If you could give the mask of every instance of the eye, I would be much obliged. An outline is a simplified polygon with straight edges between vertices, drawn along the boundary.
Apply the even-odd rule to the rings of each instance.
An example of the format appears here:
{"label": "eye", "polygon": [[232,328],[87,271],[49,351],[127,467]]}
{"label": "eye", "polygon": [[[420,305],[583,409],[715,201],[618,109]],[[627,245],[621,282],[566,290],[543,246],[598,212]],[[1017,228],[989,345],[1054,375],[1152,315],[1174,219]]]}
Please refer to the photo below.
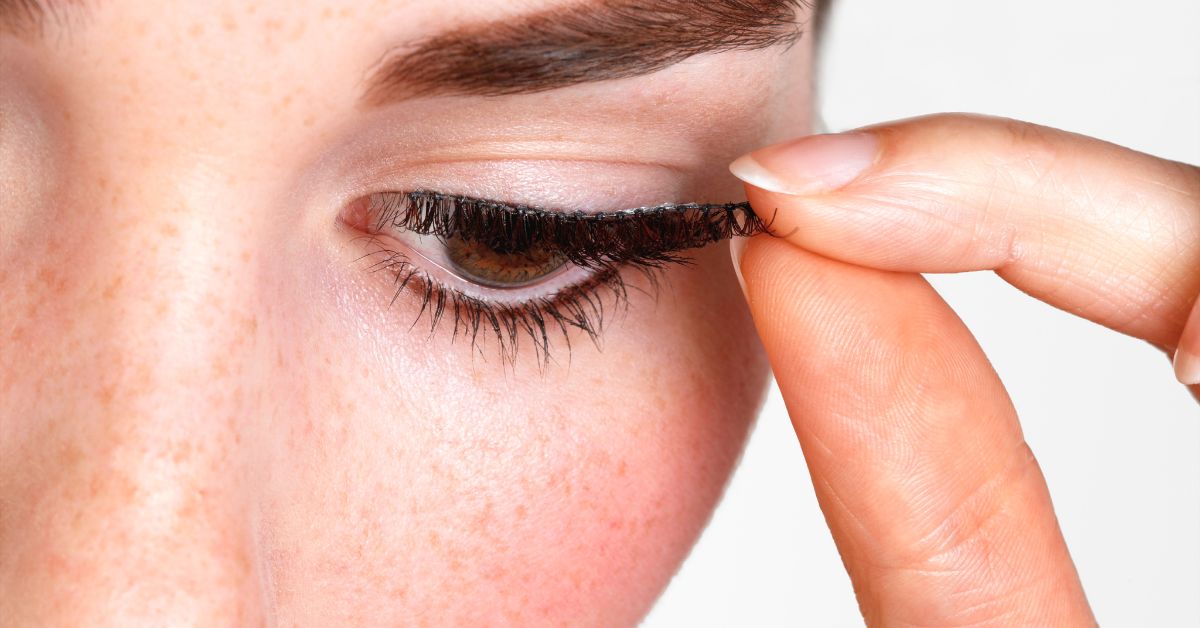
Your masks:
{"label": "eye", "polygon": [[[652,295],[659,285],[657,275],[671,265],[691,262],[684,252],[732,237],[765,233],[766,225],[746,203],[665,205],[599,213],[559,211],[425,191],[375,193],[347,205],[341,216],[342,223],[368,235],[374,249],[365,256],[373,270],[387,270],[394,277],[395,301],[405,292],[413,293],[420,307],[416,317],[428,316],[431,329],[446,319],[452,338],[467,337],[476,345],[482,333],[494,335],[504,361],[515,360],[518,338],[529,338],[541,364],[550,362],[550,343],[559,338],[570,349],[573,336],[582,332],[599,346],[599,335],[607,315],[625,310],[631,291]],[[646,280],[639,285],[626,285],[627,269]]]}
{"label": "eye", "polygon": [[469,241],[456,236],[439,238],[452,271],[462,278],[481,285],[501,289],[508,289],[525,287],[552,276],[562,270],[568,263],[566,257],[542,244],[533,242],[516,245],[507,245],[502,242],[487,242]]}
{"label": "eye", "polygon": [[434,236],[401,229],[390,229],[379,233],[380,244],[393,258],[393,271],[400,260],[408,268],[419,271],[419,279],[453,291],[457,295],[494,307],[520,307],[531,302],[552,299],[587,281],[596,271],[573,264],[560,252],[539,241],[533,241],[516,245],[468,238],[456,235]]}

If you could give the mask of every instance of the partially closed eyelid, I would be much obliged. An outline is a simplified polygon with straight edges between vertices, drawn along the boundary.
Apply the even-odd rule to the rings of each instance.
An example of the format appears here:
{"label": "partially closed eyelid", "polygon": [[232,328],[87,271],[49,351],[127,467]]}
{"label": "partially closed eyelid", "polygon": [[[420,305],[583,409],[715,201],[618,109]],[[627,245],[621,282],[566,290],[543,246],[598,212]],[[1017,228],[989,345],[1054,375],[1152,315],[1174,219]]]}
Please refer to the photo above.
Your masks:
{"label": "partially closed eyelid", "polygon": [[[427,315],[432,331],[444,317],[453,322],[451,337],[466,336],[475,345],[481,331],[493,331],[505,362],[515,359],[518,336],[528,336],[541,365],[549,364],[551,339],[561,336],[569,351],[572,331],[584,332],[599,348],[599,336],[607,316],[628,306],[629,294],[622,269],[627,266],[645,277],[648,283],[637,291],[653,294],[658,290],[658,273],[671,264],[689,264],[692,260],[682,252],[735,236],[746,236],[766,232],[769,228],[746,203],[707,204],[670,204],[602,213],[564,212],[423,190],[403,192],[379,192],[363,197],[345,208],[342,221],[368,234],[379,249],[371,268],[390,270],[394,276],[395,299],[404,291],[414,292],[421,306],[416,320]],[[403,245],[406,233],[432,236],[446,243],[460,239],[492,250],[503,256],[537,248],[572,263],[583,279],[543,295],[532,294],[518,302],[480,298],[446,284],[412,262],[402,251],[390,248],[392,242]]]}
{"label": "partially closed eyelid", "polygon": [[372,195],[365,210],[376,230],[401,229],[427,235],[477,240],[512,249],[520,249],[536,243],[560,250],[572,263],[590,267],[619,263],[653,266],[680,261],[679,252],[704,246],[736,236],[750,236],[766,232],[769,226],[744,202],[720,204],[669,204],[598,213],[564,212],[423,190],[406,192],[389,192]]}

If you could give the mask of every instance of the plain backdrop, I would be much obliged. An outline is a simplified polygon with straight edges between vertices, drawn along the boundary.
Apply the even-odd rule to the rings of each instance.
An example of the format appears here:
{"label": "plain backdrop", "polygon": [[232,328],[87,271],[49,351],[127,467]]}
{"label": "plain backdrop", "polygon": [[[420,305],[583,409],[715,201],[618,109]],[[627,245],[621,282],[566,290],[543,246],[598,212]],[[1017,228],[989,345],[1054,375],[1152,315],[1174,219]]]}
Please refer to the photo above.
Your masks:
{"label": "plain backdrop", "polygon": [[[1107,626],[1200,626],[1200,409],[1174,380],[1167,358],[1151,347],[1035,302],[993,276],[980,273],[930,278],[977,336],[1012,395],[1030,443],[1045,472],[1067,541],[1100,624]],[[970,111],[1014,117],[1087,134],[1180,161],[1200,163],[1200,6],[1196,0],[1009,0],[1002,2],[950,0],[838,0],[822,47],[819,110],[831,130],[940,111]],[[810,479],[778,392],[773,389],[737,473],[698,545],[644,625],[652,627],[763,626],[861,626],[850,583],[817,506]]]}

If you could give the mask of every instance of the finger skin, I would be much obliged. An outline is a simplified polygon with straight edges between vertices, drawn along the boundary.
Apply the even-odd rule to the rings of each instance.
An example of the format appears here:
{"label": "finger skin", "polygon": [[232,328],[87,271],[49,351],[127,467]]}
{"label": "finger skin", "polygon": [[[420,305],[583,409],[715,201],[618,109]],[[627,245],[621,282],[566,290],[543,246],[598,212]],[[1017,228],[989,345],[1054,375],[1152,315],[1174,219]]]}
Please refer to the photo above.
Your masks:
{"label": "finger skin", "polygon": [[[955,272],[991,269],[1020,289],[1051,304],[1114,329],[1165,346],[1176,347],[1194,299],[1200,292],[1200,171],[1196,167],[1160,159],[1091,138],[1006,119],[956,114],[925,117],[865,129],[879,139],[879,154],[872,167],[837,191],[803,196],[784,195],[747,185],[748,197],[758,213],[772,217],[774,232],[805,248],[825,256],[875,268],[908,272]],[[802,179],[803,171],[789,174]]]}
{"label": "finger skin", "polygon": [[1042,474],[1025,442],[1007,394],[979,347],[959,319],[920,276],[862,268],[823,258],[777,239],[758,237],[745,244],[741,266],[748,300],[806,458],[821,506],[853,583],[864,616],[870,625],[1077,625],[1094,623],[1072,562],[1063,541]]}
{"label": "finger skin", "polygon": [[1197,299],[1174,354],[1173,359],[1176,375],[1180,382],[1193,387],[1193,393],[1196,389],[1195,385],[1200,384],[1200,299]]}

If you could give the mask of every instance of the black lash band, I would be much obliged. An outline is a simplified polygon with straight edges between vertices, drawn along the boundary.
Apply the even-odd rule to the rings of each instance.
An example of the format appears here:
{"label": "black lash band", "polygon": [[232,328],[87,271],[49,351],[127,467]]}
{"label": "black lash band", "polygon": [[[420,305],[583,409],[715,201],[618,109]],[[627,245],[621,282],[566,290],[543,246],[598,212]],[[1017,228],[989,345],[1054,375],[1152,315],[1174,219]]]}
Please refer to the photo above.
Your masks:
{"label": "black lash band", "polygon": [[663,205],[602,213],[562,212],[426,191],[376,194],[369,211],[375,216],[376,228],[391,227],[444,238],[455,237],[484,243],[499,251],[519,251],[535,246],[546,247],[559,252],[574,264],[590,268],[605,267],[623,263],[652,267],[688,261],[678,252],[702,247],[736,236],[751,236],[767,232],[770,225],[757,216],[748,203]]}

